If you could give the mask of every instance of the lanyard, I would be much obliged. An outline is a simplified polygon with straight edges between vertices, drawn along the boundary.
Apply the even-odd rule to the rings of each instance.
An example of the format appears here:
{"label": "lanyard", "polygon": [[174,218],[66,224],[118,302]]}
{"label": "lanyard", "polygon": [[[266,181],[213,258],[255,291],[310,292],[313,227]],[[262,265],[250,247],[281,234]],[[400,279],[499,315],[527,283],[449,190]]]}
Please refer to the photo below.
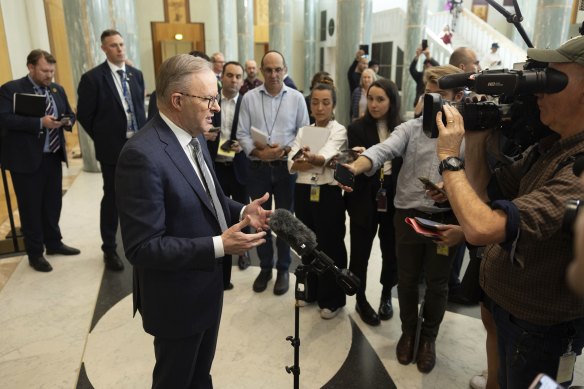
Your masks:
{"label": "lanyard", "polygon": [[281,100],[280,100],[276,113],[274,120],[270,129],[268,129],[268,126],[265,113],[264,100],[264,93],[260,93],[262,97],[262,109],[264,121],[268,135],[269,142],[271,142],[271,137],[279,112],[285,94],[282,92]]}

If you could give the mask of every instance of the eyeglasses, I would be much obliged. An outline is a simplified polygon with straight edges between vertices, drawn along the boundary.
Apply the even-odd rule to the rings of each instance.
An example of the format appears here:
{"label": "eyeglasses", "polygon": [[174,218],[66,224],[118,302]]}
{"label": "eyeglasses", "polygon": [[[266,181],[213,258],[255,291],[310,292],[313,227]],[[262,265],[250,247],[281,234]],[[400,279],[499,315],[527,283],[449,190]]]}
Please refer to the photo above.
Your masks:
{"label": "eyeglasses", "polygon": [[211,108],[215,103],[217,103],[220,97],[219,95],[212,97],[205,97],[193,95],[186,93],[180,92],[176,92],[178,93],[184,96],[185,96],[202,99],[203,100],[207,100],[208,102],[208,109],[212,109]]}

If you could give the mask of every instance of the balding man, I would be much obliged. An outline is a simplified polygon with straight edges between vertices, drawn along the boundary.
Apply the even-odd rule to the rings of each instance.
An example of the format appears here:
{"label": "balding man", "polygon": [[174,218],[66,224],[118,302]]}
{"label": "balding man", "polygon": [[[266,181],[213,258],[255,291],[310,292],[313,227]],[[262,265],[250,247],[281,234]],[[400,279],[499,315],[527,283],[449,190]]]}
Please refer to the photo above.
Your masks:
{"label": "balding man", "polygon": [[[284,85],[283,79],[286,72],[286,65],[283,57],[278,51],[268,51],[261,60],[261,69],[265,83],[249,92],[243,98],[240,110],[237,137],[246,154],[251,160],[248,183],[248,191],[252,199],[258,193],[268,192],[274,196],[275,206],[293,211],[294,188],[296,176],[289,173],[287,166],[287,155],[294,141],[299,128],[309,124],[308,114],[303,94]],[[289,276],[288,271],[291,261],[290,247],[279,237],[276,241],[278,255],[276,264],[277,278],[274,287],[274,294],[281,295],[287,292],[289,287]],[[254,292],[261,292],[265,290],[269,281],[272,277],[272,269],[274,265],[274,256],[270,233],[266,237],[267,243],[257,248],[261,270],[253,285]],[[267,143],[254,142],[251,134],[252,128],[266,137]],[[264,204],[267,209],[271,208],[271,196],[269,201]]]}
{"label": "balding man", "polygon": [[454,50],[450,57],[449,64],[457,67],[461,69],[465,72],[471,72],[475,73],[481,71],[480,63],[478,59],[477,55],[475,51],[467,47],[459,47]]}
{"label": "balding man", "polygon": [[263,84],[261,80],[257,78],[257,64],[255,60],[247,60],[245,63],[245,71],[248,77],[244,81],[239,93],[242,96],[247,92]]}
{"label": "balding man", "polygon": [[223,298],[222,259],[225,255],[240,254],[264,242],[265,231],[247,235],[240,230],[248,225],[266,230],[268,213],[260,205],[268,199],[267,195],[245,206],[225,196],[215,175],[203,133],[210,126],[213,115],[219,111],[217,81],[209,63],[203,59],[184,54],[170,58],[161,65],[156,85],[159,113],[143,127],[141,131],[127,142],[120,155],[116,173],[117,201],[119,205],[122,236],[126,255],[134,269],[134,311],[140,310],[145,331],[153,336],[156,361],[153,374],[153,388],[213,388],[210,372],[215,351]]}

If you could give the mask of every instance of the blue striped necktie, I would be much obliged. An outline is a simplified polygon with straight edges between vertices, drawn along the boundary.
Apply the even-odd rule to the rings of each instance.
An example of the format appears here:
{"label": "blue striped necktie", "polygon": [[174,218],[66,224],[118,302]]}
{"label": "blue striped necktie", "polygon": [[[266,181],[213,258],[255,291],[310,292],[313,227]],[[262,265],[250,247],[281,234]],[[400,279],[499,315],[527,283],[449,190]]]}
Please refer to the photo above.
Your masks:
{"label": "blue striped necktie", "polygon": [[129,89],[129,85],[127,83],[127,79],[124,70],[119,69],[115,72],[120,76],[123,95],[128,107],[127,109],[127,113],[129,116],[128,123],[128,127],[127,129],[135,133],[138,129],[136,117],[134,112],[134,108],[131,93]]}
{"label": "blue striped necktie", "polygon": [[[51,153],[55,153],[61,148],[59,136],[59,128],[50,128],[47,132],[49,140],[49,150]],[[45,115],[54,116],[55,114],[54,100],[50,93],[49,88],[45,88],[44,92],[46,100],[46,106]]]}

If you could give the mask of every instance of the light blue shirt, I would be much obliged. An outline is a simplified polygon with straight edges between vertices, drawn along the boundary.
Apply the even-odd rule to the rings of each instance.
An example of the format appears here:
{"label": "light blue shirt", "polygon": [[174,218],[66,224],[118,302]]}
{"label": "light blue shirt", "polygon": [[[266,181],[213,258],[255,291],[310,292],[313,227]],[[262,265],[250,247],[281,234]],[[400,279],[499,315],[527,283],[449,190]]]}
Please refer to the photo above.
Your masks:
{"label": "light blue shirt", "polygon": [[[399,173],[394,201],[395,207],[399,209],[415,209],[429,213],[445,212],[450,208],[440,208],[434,205],[434,201],[425,195],[425,187],[418,179],[418,177],[427,177],[434,183],[442,182],[442,178],[439,172],[439,162],[436,150],[437,138],[431,139],[424,134],[422,126],[423,118],[419,118],[410,120],[396,127],[386,140],[366,150],[362,155],[370,159],[373,165],[372,169],[365,174],[370,176],[377,173],[383,163],[396,157],[403,157],[403,164]],[[461,147],[461,157],[463,157],[464,143]]]}
{"label": "light blue shirt", "polygon": [[[286,146],[292,146],[299,128],[310,124],[305,100],[301,93],[284,85],[278,95],[272,97],[267,91],[264,84],[247,92],[243,97],[239,113],[239,118],[237,134],[237,138],[247,156],[255,149],[250,132],[252,126],[265,133],[268,137],[268,144],[279,144],[282,148]],[[254,157],[249,158],[253,160],[258,160]]]}

